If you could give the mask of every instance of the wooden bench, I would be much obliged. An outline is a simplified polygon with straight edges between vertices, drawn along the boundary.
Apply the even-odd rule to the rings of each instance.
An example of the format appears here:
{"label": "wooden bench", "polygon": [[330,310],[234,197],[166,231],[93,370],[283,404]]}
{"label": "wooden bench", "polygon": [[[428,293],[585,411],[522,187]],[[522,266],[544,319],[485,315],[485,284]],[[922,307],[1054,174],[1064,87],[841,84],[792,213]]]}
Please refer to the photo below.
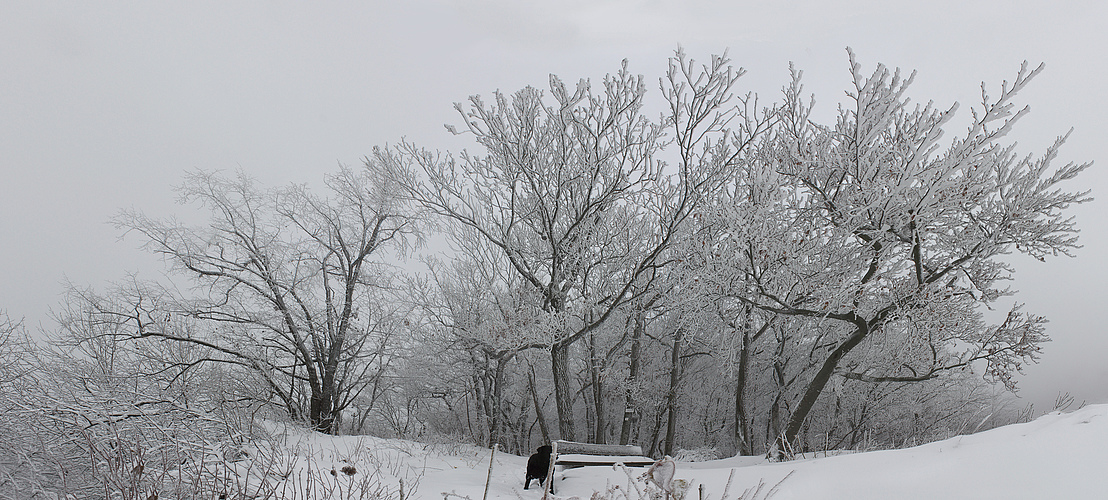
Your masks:
{"label": "wooden bench", "polygon": [[554,465],[561,465],[567,468],[571,468],[587,466],[609,466],[619,463],[629,467],[646,467],[651,465],[656,461],[649,457],[643,456],[641,447],[636,445],[618,445],[583,443],[571,441],[558,440],[552,443],[554,461]]}
{"label": "wooden bench", "polygon": [[636,445],[617,445],[585,443],[561,440],[556,440],[551,444],[552,450],[551,459],[545,485],[547,491],[552,491],[555,466],[560,465],[565,469],[590,466],[611,466],[617,464],[622,464],[627,467],[648,467],[654,464],[655,460],[649,457],[643,456],[641,447]]}

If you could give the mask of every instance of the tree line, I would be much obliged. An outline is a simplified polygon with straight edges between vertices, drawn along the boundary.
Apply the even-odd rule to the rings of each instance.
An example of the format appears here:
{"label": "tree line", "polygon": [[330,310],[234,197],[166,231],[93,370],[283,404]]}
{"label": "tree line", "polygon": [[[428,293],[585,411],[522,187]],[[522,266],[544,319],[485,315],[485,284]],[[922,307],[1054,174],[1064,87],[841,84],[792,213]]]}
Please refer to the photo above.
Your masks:
{"label": "tree line", "polygon": [[[852,83],[831,124],[817,123],[797,69],[775,103],[738,89],[743,73],[724,53],[700,65],[678,49],[655,90],[625,62],[596,85],[586,78],[570,86],[552,74],[545,90],[531,87],[456,104],[460,125],[448,130],[474,140],[474,152],[449,153],[407,142],[374,148],[359,168],[343,167],[325,179],[323,196],[301,185],[267,189],[248,177],[198,171],[186,175],[179,194],[208,214],[205,226],[123,210],[112,222],[166,261],[172,277],[159,282],[132,277],[100,292],[74,286],[59,312],[55,346],[101,378],[80,375],[76,384],[89,394],[136,381],[176,404],[191,408],[233,406],[275,413],[329,433],[369,432],[406,437],[449,435],[522,453],[553,439],[641,444],[653,456],[700,448],[723,454],[788,456],[804,451],[912,444],[978,428],[995,416],[999,389],[1014,390],[1014,375],[1041,352],[1046,320],[1004,300],[1016,293],[1004,285],[1014,271],[1004,257],[1014,250],[1038,258],[1071,254],[1079,245],[1069,206],[1089,200],[1087,193],[1063,187],[1091,163],[1055,164],[1064,136],[1040,155],[1021,156],[1004,137],[1026,113],[1013,99],[1042,69],[1023,65],[1012,80],[971,108],[971,125],[959,135],[948,130],[958,106],[915,105],[906,95],[914,76],[879,65],[870,73],[849,53]],[[450,251],[424,255],[420,272],[399,264],[430,240],[448,243]],[[1009,311],[998,324],[989,324],[981,312],[998,306]],[[661,96],[660,116],[647,116],[648,100]]]}

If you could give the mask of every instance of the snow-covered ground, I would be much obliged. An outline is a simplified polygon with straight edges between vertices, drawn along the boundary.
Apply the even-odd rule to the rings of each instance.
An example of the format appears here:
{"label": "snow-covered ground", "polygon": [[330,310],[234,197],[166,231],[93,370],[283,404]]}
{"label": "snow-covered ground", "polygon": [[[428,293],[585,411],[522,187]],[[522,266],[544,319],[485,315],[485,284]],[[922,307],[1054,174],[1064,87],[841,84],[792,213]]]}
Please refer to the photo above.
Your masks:
{"label": "snow-covered ground", "polygon": [[[810,499],[1087,499],[1108,498],[1108,405],[1092,405],[1070,413],[1052,413],[1028,423],[1012,425],[907,449],[850,454],[777,463],[744,457],[705,462],[677,464],[676,478],[688,481],[687,499],[698,499],[701,484],[705,499],[721,500],[729,477],[732,482],[725,499],[755,498],[753,488],[763,485],[757,499],[765,499],[775,485],[773,500]],[[289,445],[299,450],[299,463],[324,471],[353,464],[359,473],[352,478],[368,478],[367,473],[393,492],[399,489],[400,478],[405,480],[405,498],[458,498],[481,499],[489,472],[490,450],[466,445],[435,445],[362,437],[336,437],[289,432]],[[588,497],[613,485],[628,488],[629,473],[609,467],[590,467],[557,472],[555,486],[559,497]],[[542,489],[533,484],[530,490],[522,490],[526,458],[496,452],[493,462],[488,498],[541,499]],[[631,475],[638,477],[643,469],[632,469]]]}

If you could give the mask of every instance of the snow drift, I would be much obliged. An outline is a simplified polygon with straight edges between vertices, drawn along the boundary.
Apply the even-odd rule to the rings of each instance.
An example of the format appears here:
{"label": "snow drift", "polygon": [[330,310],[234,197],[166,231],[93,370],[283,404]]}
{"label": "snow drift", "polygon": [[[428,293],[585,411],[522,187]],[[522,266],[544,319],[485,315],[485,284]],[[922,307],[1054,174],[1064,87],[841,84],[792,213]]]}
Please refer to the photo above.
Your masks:
{"label": "snow drift", "polygon": [[[1052,413],[1031,421],[906,449],[847,454],[775,463],[752,457],[738,457],[715,461],[678,464],[676,478],[687,481],[686,498],[697,499],[702,485],[705,499],[717,500],[724,496],[729,476],[732,481],[724,499],[754,498],[754,488],[763,485],[757,496],[774,500],[845,499],[997,499],[1106,498],[1108,494],[1108,405],[1092,405],[1070,413]],[[428,445],[404,441],[356,437],[332,437],[315,434],[289,435],[290,446],[314,452],[302,457],[314,461],[313,467],[324,470],[368,455],[354,450],[368,450],[373,459],[357,468],[375,474],[392,491],[403,477],[408,485],[405,498],[482,499],[491,450],[463,445]],[[626,492],[629,478],[638,478],[644,469],[623,470],[611,467],[589,467],[557,472],[555,483],[558,497],[588,497],[617,485]],[[495,453],[488,498],[542,498],[541,488],[522,490],[527,457]]]}

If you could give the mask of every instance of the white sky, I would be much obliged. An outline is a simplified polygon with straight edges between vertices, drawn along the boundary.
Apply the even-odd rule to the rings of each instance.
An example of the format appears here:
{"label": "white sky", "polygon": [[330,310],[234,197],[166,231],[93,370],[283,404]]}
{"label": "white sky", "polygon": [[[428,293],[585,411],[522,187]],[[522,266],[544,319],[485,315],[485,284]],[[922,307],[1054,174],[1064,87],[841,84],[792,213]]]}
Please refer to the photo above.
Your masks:
{"label": "white sky", "polygon": [[[1108,133],[1108,107],[1102,94],[1108,74],[1108,3],[1047,1],[793,1],[622,1],[524,2],[511,0],[366,2],[72,2],[6,0],[0,3],[0,308],[36,327],[51,328],[48,311],[59,303],[64,281],[100,287],[133,271],[155,278],[161,265],[106,223],[118,209],[134,207],[158,216],[186,213],[172,191],[187,169],[241,169],[270,185],[318,181],[341,162],[354,165],[375,146],[407,138],[432,148],[455,149],[469,144],[449,135],[441,125],[458,122],[451,105],[471,94],[545,85],[550,72],[571,83],[584,76],[597,80],[628,57],[632,69],[655,83],[678,42],[699,61],[728,48],[735,63],[749,71],[739,88],[758,92],[767,102],[777,100],[791,61],[805,72],[806,89],[816,95],[818,113],[832,113],[849,81],[845,48],[851,46],[869,71],[878,62],[920,72],[910,93],[917,101],[962,102],[962,115],[979,100],[981,80],[996,89],[1003,79],[1011,79],[1024,59],[1048,68],[1019,99],[1034,109],[1014,133],[1023,153],[1039,153],[1058,135],[1075,128],[1060,160],[1106,162],[1101,144]],[[1107,275],[1108,229],[1100,200],[1075,209],[1084,245],[1076,259],[1058,258],[1042,263],[1018,258],[1017,300],[1051,320],[1042,363],[1025,370],[1022,395],[1042,410],[1063,390],[1090,402],[1108,402],[1108,336],[1101,324]],[[1071,187],[1092,189],[1094,197],[1108,198],[1108,175],[1096,165]]]}

